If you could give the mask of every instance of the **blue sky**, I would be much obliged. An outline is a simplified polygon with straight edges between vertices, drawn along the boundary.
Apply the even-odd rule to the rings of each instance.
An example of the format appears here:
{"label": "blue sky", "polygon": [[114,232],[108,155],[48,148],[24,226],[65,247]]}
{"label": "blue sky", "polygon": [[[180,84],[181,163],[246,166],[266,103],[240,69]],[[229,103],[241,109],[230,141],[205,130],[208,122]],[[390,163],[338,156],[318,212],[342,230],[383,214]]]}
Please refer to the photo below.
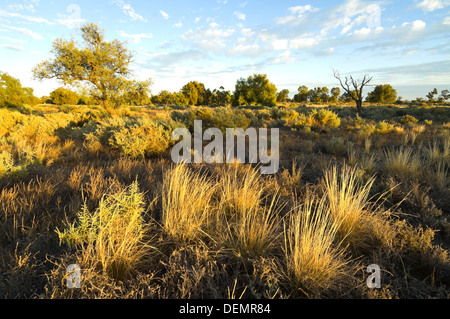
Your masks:
{"label": "blue sky", "polygon": [[338,69],[342,75],[351,74],[357,76],[368,74],[374,77],[373,84],[391,83],[405,99],[423,96],[433,88],[450,89],[450,0],[375,1],[349,0],[344,1],[246,0],[147,1],[125,0],[88,1],[84,0],[54,1],[36,0],[0,0],[0,70],[20,79],[23,85],[33,87],[37,96],[47,95],[62,84],[55,81],[34,81],[30,72],[37,63],[49,58],[53,40],[57,38],[78,38],[76,28],[87,22],[94,22],[105,30],[107,40],[117,39],[128,42],[128,48],[136,52],[133,74],[139,80],[151,78],[154,83],[151,91],[155,94],[161,90],[178,91],[187,81],[196,80],[213,89],[223,86],[232,92],[237,79],[256,73],[265,73],[279,89],[289,89],[292,96],[300,85],[337,87],[332,70]]}

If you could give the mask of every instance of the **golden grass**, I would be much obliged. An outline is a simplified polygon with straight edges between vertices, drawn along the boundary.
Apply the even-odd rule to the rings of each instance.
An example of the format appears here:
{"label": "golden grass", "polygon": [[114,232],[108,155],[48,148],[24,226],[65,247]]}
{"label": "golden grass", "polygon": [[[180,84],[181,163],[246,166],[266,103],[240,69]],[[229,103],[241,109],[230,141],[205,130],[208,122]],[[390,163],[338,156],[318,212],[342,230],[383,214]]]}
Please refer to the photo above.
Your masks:
{"label": "golden grass", "polygon": [[186,164],[180,164],[165,172],[163,177],[162,194],[162,225],[167,234],[168,234],[177,241],[186,243],[191,241],[198,240],[204,235],[209,228],[212,217],[211,212],[211,202],[215,189],[214,184],[205,176],[199,173],[189,170]]}
{"label": "golden grass", "polygon": [[349,244],[355,247],[363,245],[365,238],[364,234],[366,229],[364,224],[368,221],[367,216],[370,212],[368,208],[368,196],[375,179],[372,177],[365,182],[358,180],[356,172],[357,169],[344,165],[340,170],[335,166],[325,171],[324,183],[325,185],[325,195],[327,199],[327,205],[330,211],[330,215],[333,221],[338,227],[336,233],[338,239],[345,245]]}
{"label": "golden grass", "polygon": [[341,279],[345,269],[346,262],[342,252],[335,244],[340,225],[332,216],[331,210],[327,209],[324,199],[320,200],[316,200],[308,196],[303,205],[296,205],[290,214],[288,221],[284,231],[285,241],[284,255],[285,261],[284,265],[279,266],[279,271],[284,279],[292,289],[294,295],[299,295],[306,294],[307,296],[319,294],[325,290],[332,287]]}
{"label": "golden grass", "polygon": [[384,162],[384,167],[387,173],[392,176],[396,176],[401,178],[412,179],[418,178],[420,174],[421,161],[418,155],[414,153],[412,148],[406,148],[402,147],[398,149],[391,149],[384,152],[385,157]]}

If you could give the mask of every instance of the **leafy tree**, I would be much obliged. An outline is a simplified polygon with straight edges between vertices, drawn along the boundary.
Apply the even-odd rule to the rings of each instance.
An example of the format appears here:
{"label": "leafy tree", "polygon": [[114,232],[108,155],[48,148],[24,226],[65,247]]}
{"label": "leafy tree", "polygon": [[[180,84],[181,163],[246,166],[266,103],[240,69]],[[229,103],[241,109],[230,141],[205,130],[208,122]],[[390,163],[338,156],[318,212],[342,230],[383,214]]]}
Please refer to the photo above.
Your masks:
{"label": "leafy tree", "polygon": [[372,92],[369,92],[367,98],[365,99],[369,102],[374,103],[392,103],[396,102],[397,98],[397,91],[389,84],[385,84],[383,85],[377,85]]}
{"label": "leafy tree", "polygon": [[297,102],[302,103],[306,103],[308,100],[308,87],[304,86],[300,86],[298,89],[298,93],[295,95],[294,96],[294,101]]}
{"label": "leafy tree", "polygon": [[126,81],[123,88],[124,92],[122,94],[123,98],[123,102],[129,105],[138,105],[143,106],[151,103],[150,92],[150,87],[152,83],[151,79],[146,81]]}
{"label": "leafy tree", "polygon": [[442,90],[441,93],[440,97],[441,97],[443,101],[446,101],[450,99],[450,94],[449,90],[445,89],[446,90]]}
{"label": "leafy tree", "polygon": [[53,103],[57,105],[66,105],[64,104],[73,105],[78,104],[79,99],[78,94],[74,92],[64,88],[58,88],[50,93],[50,98]]}
{"label": "leafy tree", "polygon": [[218,89],[220,90],[214,89],[214,91],[212,93],[211,105],[212,104],[220,106],[224,106],[228,105],[231,101],[231,95],[230,91],[225,91],[224,87],[222,86]]}
{"label": "leafy tree", "polygon": [[276,97],[277,89],[275,85],[269,81],[266,74],[253,74],[246,79],[240,78],[237,82],[235,86],[233,105],[255,105],[276,106]]}
{"label": "leafy tree", "polygon": [[119,106],[121,97],[120,95],[130,83],[127,79],[131,74],[130,65],[133,61],[133,53],[129,52],[124,44],[116,39],[110,42],[105,39],[104,32],[96,25],[92,23],[83,25],[80,29],[83,45],[80,46],[73,38],[69,41],[61,39],[56,39],[53,43],[53,50],[54,58],[40,63],[33,69],[34,77],[40,80],[47,79],[57,79],[66,84],[72,85],[78,82],[86,83],[94,87],[98,99],[106,107],[111,101],[114,106]]}
{"label": "leafy tree", "polygon": [[331,89],[331,93],[330,100],[331,103],[337,103],[341,92],[340,93],[340,89],[339,87],[335,87]]}
{"label": "leafy tree", "polygon": [[192,81],[183,86],[181,90],[181,92],[185,95],[188,100],[188,104],[191,105],[204,105],[207,99],[207,93],[205,89],[205,87],[203,83],[199,83],[196,81]]}
{"label": "leafy tree", "polygon": [[435,96],[439,94],[438,93],[437,88],[435,88],[425,96],[427,97],[429,102],[435,102]]}
{"label": "leafy tree", "polygon": [[326,87],[316,87],[308,92],[308,94],[310,102],[317,103],[328,102],[329,95],[328,97],[329,89]]}
{"label": "leafy tree", "polygon": [[289,91],[288,89],[285,89],[281,90],[281,91],[277,93],[277,102],[286,102],[288,100],[289,96]]}
{"label": "leafy tree", "polygon": [[22,87],[20,81],[6,73],[0,71],[0,107],[20,106],[24,104],[35,104],[39,102],[38,98],[34,96],[32,88]]}
{"label": "leafy tree", "polygon": [[358,113],[362,113],[363,93],[363,88],[371,82],[373,78],[366,75],[360,80],[354,80],[353,76],[345,77],[345,80],[341,79],[340,73],[333,69],[334,77],[338,79],[341,86],[348,95],[355,101],[356,105],[356,109]]}

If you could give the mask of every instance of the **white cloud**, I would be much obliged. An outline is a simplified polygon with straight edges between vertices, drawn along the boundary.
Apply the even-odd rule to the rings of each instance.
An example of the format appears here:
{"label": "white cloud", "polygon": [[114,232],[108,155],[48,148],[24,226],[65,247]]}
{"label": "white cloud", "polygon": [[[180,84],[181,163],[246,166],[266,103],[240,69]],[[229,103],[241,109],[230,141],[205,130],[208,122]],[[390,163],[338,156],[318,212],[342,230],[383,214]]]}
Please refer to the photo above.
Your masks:
{"label": "white cloud", "polygon": [[167,19],[165,20],[169,19],[169,15],[167,13],[162,10],[160,10],[160,13],[164,19]]}
{"label": "white cloud", "polygon": [[55,23],[43,18],[39,17],[30,16],[24,15],[18,13],[8,12],[0,9],[0,17],[11,18],[17,18],[25,20],[29,22],[42,23],[44,23],[50,25],[56,24]]}
{"label": "white cloud", "polygon": [[245,21],[246,17],[246,15],[238,11],[237,11],[233,13],[239,20],[241,20]]}
{"label": "white cloud", "polygon": [[449,5],[450,5],[450,1],[436,0],[424,0],[417,4],[417,7],[421,9],[426,12],[433,12],[433,11],[441,9]]}
{"label": "white cloud", "polygon": [[426,28],[426,24],[424,21],[420,20],[416,20],[411,23],[407,22],[406,22],[402,24],[402,27],[409,27],[411,30],[416,31],[420,31]]}
{"label": "white cloud", "polygon": [[315,8],[310,5],[306,5],[304,6],[297,6],[288,8],[288,9],[291,14],[287,16],[275,18],[275,22],[278,24],[297,23],[299,23],[304,16],[303,14],[307,12],[315,12],[319,10],[320,9]]}
{"label": "white cloud", "polygon": [[8,28],[8,29],[19,32],[36,40],[40,40],[43,38],[42,35],[41,35],[30,30],[26,28],[19,27],[7,26],[5,25],[4,27]]}
{"label": "white cloud", "polygon": [[136,12],[134,8],[129,4],[126,3],[122,0],[114,0],[113,4],[114,3],[115,4],[121,9],[123,13],[129,16],[133,21],[136,20],[140,20],[144,22],[147,22],[147,20],[137,13]]}
{"label": "white cloud", "polygon": [[225,41],[236,32],[234,29],[225,29],[219,28],[219,24],[212,22],[209,27],[197,28],[194,32],[192,29],[183,34],[181,37],[184,41],[190,42],[194,45],[206,50],[216,51],[221,50],[226,47]]}
{"label": "white cloud", "polygon": [[274,39],[276,40],[272,40],[272,43],[271,41],[274,50],[286,50],[288,47],[288,40],[286,39]]}
{"label": "white cloud", "polygon": [[302,14],[309,11],[314,12],[314,11],[318,11],[318,9],[313,7],[309,4],[304,6],[300,6],[290,7],[288,10],[293,14]]}
{"label": "white cloud", "polygon": [[132,39],[132,42],[136,44],[142,42],[142,39],[151,39],[153,34],[149,33],[132,34],[128,34],[123,31],[119,31],[120,36]]}
{"label": "white cloud", "polygon": [[12,44],[0,44],[0,47],[9,49],[15,51],[23,51],[24,49],[24,47],[22,46],[20,46]]}
{"label": "white cloud", "polygon": [[444,20],[443,24],[448,25],[450,25],[450,15],[448,18],[447,16]]}
{"label": "white cloud", "polygon": [[291,40],[289,45],[291,49],[297,49],[304,48],[302,49],[308,48],[312,48],[318,45],[320,41],[319,37],[315,36],[317,37],[303,37]]}
{"label": "white cloud", "polygon": [[180,28],[183,26],[182,22],[179,22],[172,25],[175,27]]}
{"label": "white cloud", "polygon": [[287,64],[292,63],[296,61],[296,59],[291,57],[291,52],[288,50],[280,54],[274,59],[273,59],[271,63],[274,64]]}

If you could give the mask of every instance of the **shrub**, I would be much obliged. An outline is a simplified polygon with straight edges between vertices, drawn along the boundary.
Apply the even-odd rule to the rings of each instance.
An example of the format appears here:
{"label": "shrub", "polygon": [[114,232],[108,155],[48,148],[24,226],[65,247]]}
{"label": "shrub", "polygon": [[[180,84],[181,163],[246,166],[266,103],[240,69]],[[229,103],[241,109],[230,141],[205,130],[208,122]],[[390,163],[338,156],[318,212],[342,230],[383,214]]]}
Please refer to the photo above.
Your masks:
{"label": "shrub", "polygon": [[103,272],[115,279],[122,280],[128,276],[142,261],[148,252],[148,247],[145,242],[146,226],[143,219],[144,207],[143,195],[139,190],[138,184],[135,182],[125,190],[115,194],[103,196],[97,209],[92,213],[88,211],[86,203],[78,214],[78,221],[69,225],[62,233],[57,229],[60,242],[71,247],[80,247],[82,251],[82,258],[84,262],[99,266]]}
{"label": "shrub", "polygon": [[409,126],[411,126],[415,124],[419,121],[418,119],[410,115],[404,115],[399,121],[399,123]]}
{"label": "shrub", "polygon": [[67,104],[70,105],[74,105],[78,103],[79,99],[78,95],[74,92],[63,88],[59,88],[50,93],[50,97],[53,103],[57,105],[63,105]]}

